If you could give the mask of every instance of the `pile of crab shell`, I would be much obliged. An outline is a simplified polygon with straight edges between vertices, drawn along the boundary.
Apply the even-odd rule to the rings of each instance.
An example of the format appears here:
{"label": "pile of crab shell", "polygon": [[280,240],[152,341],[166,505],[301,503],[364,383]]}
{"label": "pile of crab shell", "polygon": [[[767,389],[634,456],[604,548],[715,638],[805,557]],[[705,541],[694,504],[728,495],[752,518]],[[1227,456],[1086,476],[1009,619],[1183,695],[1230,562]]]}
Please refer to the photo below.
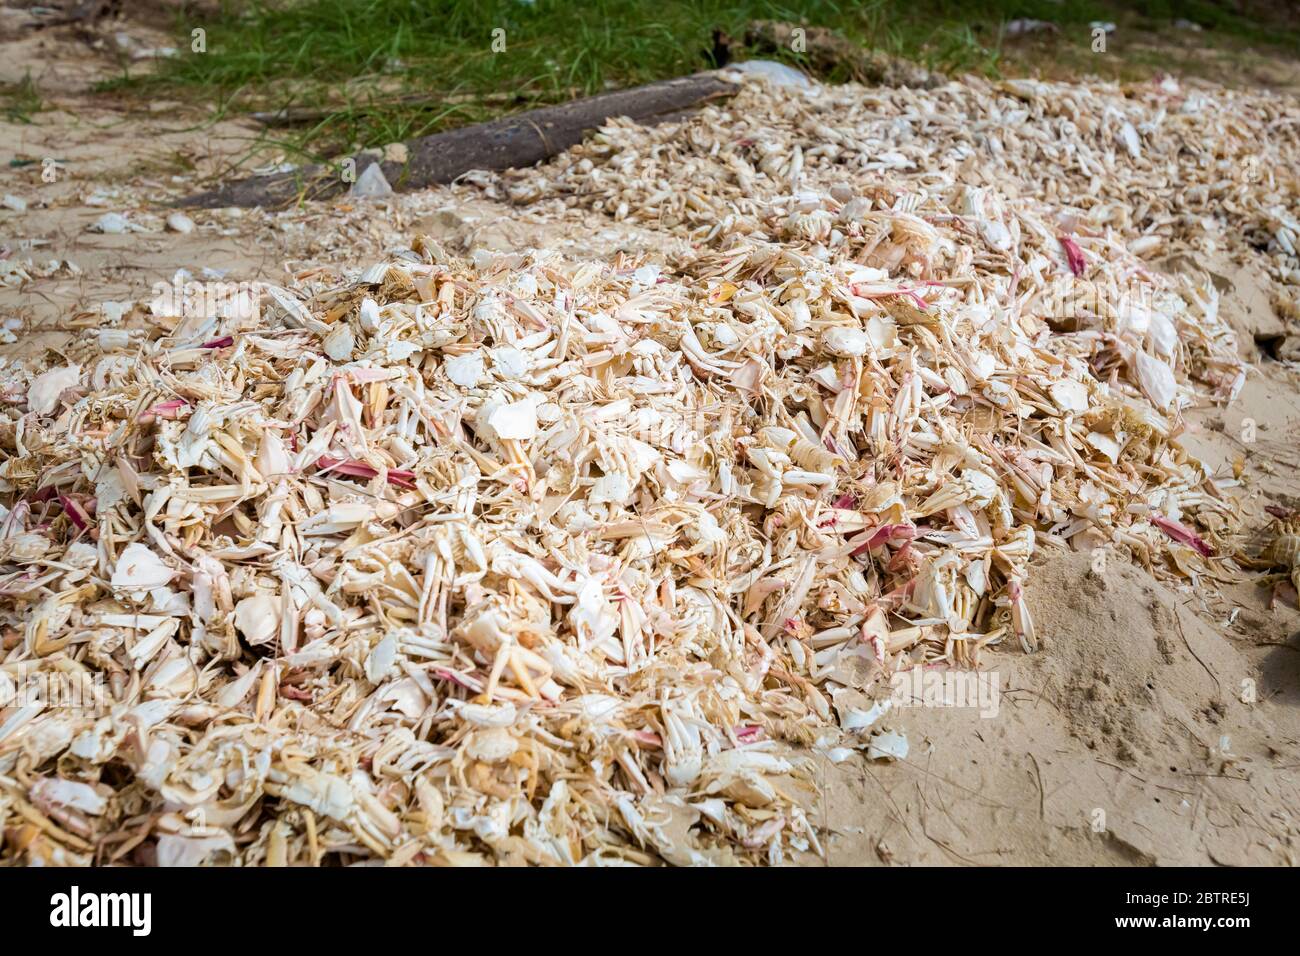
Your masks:
{"label": "pile of crab shell", "polygon": [[0,561],[0,812],[6,861],[191,864],[779,862],[826,849],[808,802],[816,753],[905,761],[909,747],[882,698],[894,673],[931,665],[976,669],[987,654],[1034,652],[1033,556],[1044,549],[1114,548],[1191,582],[1211,569],[1232,519],[1230,488],[1179,445],[1180,413],[1192,403],[1229,402],[1245,377],[1213,283],[1198,269],[1166,274],[1155,260],[1247,243],[1267,267],[1279,302],[1296,302],[1296,101],[1155,82],[1134,87],[970,80],[923,91],[746,83],[736,99],[652,130],[618,122],[546,166],[498,178],[501,191],[536,214],[636,225],[665,245],[579,260],[550,247],[460,258],[420,235],[381,263],[349,263],[345,250],[284,282],[196,309],[160,296],[55,354],[5,363]]}

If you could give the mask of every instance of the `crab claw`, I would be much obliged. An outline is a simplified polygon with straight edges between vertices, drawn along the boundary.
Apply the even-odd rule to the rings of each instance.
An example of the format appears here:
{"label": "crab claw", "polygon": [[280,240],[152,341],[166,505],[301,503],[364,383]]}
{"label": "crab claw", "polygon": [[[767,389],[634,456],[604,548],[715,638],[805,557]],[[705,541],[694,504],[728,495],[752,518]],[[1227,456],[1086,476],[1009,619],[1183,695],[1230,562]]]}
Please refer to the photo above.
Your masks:
{"label": "crab claw", "polygon": [[1013,629],[1025,653],[1032,653],[1039,649],[1031,613],[1023,598],[1023,590],[1019,576],[1013,575],[1008,580],[1008,593]]}
{"label": "crab claw", "polygon": [[964,504],[973,509],[986,508],[1001,496],[1000,488],[994,478],[983,472],[967,467],[958,478],[949,480],[922,503],[915,516],[923,517]]}

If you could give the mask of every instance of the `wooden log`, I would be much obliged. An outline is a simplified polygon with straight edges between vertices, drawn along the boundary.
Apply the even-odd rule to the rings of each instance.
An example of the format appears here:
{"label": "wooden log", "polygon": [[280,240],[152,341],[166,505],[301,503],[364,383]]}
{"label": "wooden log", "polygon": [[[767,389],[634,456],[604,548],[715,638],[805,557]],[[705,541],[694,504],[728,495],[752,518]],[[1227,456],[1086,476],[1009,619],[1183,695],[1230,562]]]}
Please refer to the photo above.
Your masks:
{"label": "wooden log", "polygon": [[[622,115],[646,124],[678,117],[686,110],[713,99],[729,97],[738,88],[708,72],[599,95],[408,141],[406,163],[381,161],[383,176],[398,190],[412,190],[450,182],[472,169],[500,170],[534,165],[580,142],[588,131]],[[302,199],[329,198],[349,188],[335,167],[317,164],[284,173],[247,178],[179,201],[183,207],[280,206]],[[378,159],[364,152],[353,157],[357,176]]]}

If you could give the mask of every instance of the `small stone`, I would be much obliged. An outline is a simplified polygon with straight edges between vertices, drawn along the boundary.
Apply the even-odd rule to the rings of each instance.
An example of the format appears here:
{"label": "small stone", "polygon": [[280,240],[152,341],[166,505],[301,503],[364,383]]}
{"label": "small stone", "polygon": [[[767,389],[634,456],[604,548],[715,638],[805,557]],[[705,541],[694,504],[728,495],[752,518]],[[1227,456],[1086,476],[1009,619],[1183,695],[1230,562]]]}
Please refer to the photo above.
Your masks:
{"label": "small stone", "polygon": [[380,164],[376,162],[367,166],[353,185],[349,194],[353,198],[377,198],[392,194],[393,190],[385,177]]}

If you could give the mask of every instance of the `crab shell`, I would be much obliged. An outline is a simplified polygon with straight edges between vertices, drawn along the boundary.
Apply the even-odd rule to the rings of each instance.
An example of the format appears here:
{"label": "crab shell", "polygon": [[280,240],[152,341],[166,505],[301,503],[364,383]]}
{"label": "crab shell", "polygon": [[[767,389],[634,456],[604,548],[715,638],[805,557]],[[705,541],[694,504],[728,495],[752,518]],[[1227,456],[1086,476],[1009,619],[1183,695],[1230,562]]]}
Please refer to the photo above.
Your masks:
{"label": "crab shell", "polygon": [[1300,567],[1300,522],[1293,520],[1282,523],[1276,535],[1262,552],[1261,557],[1275,567],[1290,568]]}

